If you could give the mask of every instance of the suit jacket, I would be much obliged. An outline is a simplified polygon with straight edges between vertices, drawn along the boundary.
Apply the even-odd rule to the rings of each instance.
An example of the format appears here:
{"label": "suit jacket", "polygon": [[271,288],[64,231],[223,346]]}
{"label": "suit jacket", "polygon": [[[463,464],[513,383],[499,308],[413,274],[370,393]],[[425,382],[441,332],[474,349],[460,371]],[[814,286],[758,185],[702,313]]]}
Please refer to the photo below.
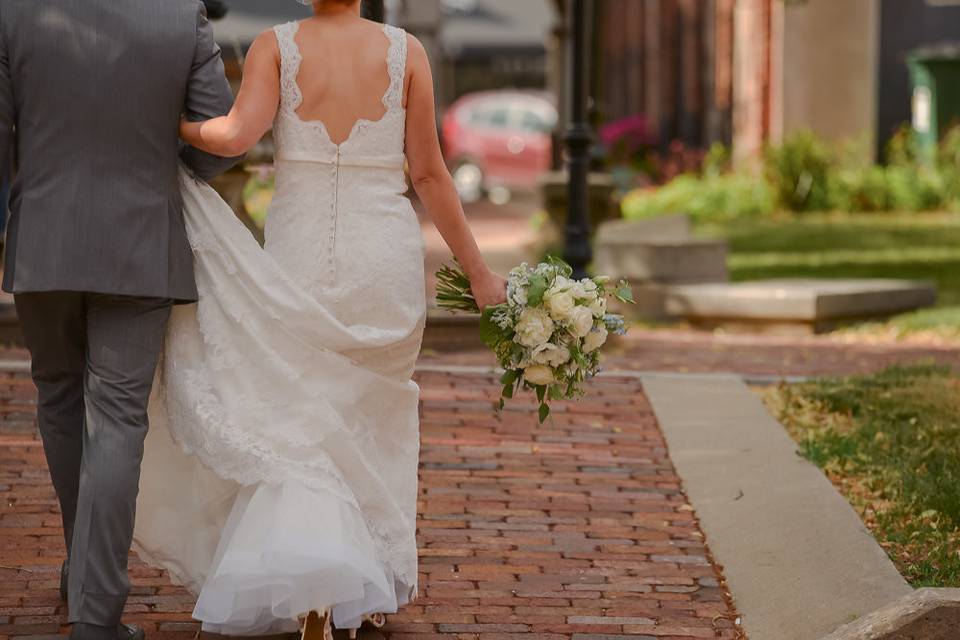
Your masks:
{"label": "suit jacket", "polygon": [[0,159],[13,147],[17,171],[11,190],[3,289],[15,293],[64,290],[191,300],[197,298],[190,248],[183,223],[177,161],[181,161],[206,180],[231,167],[237,160],[214,157],[180,144],[177,129],[182,114],[195,121],[227,114],[233,99],[203,4],[198,0],[0,0]]}

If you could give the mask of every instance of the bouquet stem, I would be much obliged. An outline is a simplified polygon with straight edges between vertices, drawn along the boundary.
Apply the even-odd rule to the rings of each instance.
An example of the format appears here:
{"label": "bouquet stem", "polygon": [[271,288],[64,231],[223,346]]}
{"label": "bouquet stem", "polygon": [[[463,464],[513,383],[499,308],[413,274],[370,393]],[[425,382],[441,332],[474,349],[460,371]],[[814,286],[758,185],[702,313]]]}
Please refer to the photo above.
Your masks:
{"label": "bouquet stem", "polygon": [[436,286],[437,292],[436,300],[439,307],[452,311],[463,311],[473,313],[481,313],[470,287],[470,280],[456,259],[453,265],[443,265],[436,273],[437,282]]}

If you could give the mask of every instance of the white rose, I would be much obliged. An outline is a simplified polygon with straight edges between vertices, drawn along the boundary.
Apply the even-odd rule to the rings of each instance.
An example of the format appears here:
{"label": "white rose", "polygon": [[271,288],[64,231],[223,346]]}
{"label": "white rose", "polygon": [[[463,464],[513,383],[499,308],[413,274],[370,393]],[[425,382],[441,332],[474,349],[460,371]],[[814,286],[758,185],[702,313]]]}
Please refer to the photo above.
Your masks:
{"label": "white rose", "polygon": [[535,365],[524,369],[523,378],[528,382],[534,385],[548,385],[555,381],[553,370],[549,367],[544,365]]}
{"label": "white rose", "polygon": [[606,312],[607,306],[607,302],[606,298],[601,298],[596,299],[592,304],[591,302],[590,308],[594,316],[598,318],[602,317]]}
{"label": "white rose", "polygon": [[570,314],[571,333],[576,337],[580,338],[584,337],[590,332],[593,327],[594,321],[593,313],[590,308],[578,305],[574,307]]}
{"label": "white rose", "polygon": [[559,321],[563,321],[567,319],[575,304],[574,299],[567,290],[551,288],[545,293],[544,297],[545,305],[553,319]]}
{"label": "white rose", "polygon": [[582,349],[584,353],[589,353],[599,348],[606,342],[608,335],[607,329],[604,327],[599,327],[590,331],[584,339],[583,345]]}
{"label": "white rose", "polygon": [[521,313],[516,326],[516,334],[515,341],[526,347],[536,347],[548,341],[553,332],[554,324],[549,315],[541,309],[535,308],[526,308]]}
{"label": "white rose", "polygon": [[594,301],[598,299],[599,295],[599,291],[596,285],[593,281],[588,281],[584,284],[585,294],[584,298],[589,301]]}
{"label": "white rose", "polygon": [[554,367],[562,365],[568,361],[570,357],[570,351],[564,346],[559,346],[551,343],[547,343],[539,346],[534,349],[531,355],[532,359],[535,363],[547,365]]}
{"label": "white rose", "polygon": [[569,288],[570,293],[574,299],[579,300],[585,299],[588,296],[587,291],[582,282],[573,282]]}

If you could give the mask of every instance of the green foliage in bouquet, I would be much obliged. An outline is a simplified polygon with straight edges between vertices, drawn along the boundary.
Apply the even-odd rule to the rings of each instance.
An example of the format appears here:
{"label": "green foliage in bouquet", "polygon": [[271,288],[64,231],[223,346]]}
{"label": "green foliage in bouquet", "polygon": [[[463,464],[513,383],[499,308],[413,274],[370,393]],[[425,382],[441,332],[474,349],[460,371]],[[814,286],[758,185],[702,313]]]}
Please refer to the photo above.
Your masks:
{"label": "green foliage in bouquet", "polygon": [[[622,316],[607,312],[607,301],[611,297],[624,303],[633,303],[632,291],[624,280],[612,287],[605,276],[572,280],[572,268],[560,259],[551,258],[533,267],[524,263],[510,271],[508,277],[507,302],[486,308],[481,315],[481,340],[492,349],[505,374],[501,377],[502,391],[499,408],[520,389],[534,390],[539,403],[538,414],[541,424],[550,414],[549,401],[567,399],[582,395],[584,382],[599,371],[599,349],[605,342],[609,333],[624,334],[625,328]],[[459,265],[443,266],[437,273],[437,302],[439,307],[455,311],[480,312],[470,291],[468,278]]]}

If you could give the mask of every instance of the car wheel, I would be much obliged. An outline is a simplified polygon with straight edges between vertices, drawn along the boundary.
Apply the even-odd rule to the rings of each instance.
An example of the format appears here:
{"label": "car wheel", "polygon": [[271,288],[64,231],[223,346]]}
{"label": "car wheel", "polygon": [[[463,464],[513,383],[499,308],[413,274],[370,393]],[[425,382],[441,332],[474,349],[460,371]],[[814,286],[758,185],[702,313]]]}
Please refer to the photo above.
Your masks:
{"label": "car wheel", "polygon": [[467,203],[473,203],[481,200],[484,196],[484,176],[482,168],[471,160],[465,159],[456,163],[452,173],[455,187],[462,202]]}

